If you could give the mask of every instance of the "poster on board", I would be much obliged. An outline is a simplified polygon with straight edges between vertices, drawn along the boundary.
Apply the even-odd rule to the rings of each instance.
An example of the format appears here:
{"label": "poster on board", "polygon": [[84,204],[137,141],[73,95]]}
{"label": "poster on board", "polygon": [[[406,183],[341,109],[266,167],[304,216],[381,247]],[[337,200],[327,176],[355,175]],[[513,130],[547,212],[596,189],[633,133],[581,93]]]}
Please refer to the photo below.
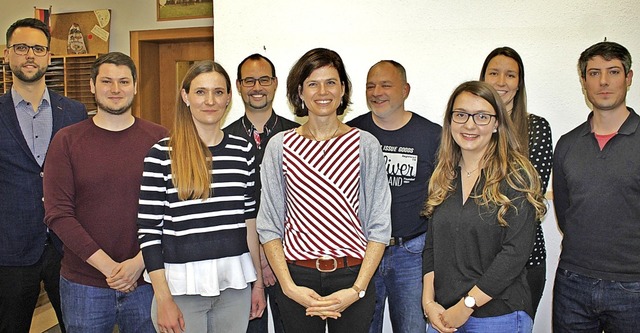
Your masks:
{"label": "poster on board", "polygon": [[56,55],[81,54],[99,54],[109,52],[110,22],[110,8],[91,11],[51,14],[50,19],[51,32],[52,36],[51,43],[51,54]]}

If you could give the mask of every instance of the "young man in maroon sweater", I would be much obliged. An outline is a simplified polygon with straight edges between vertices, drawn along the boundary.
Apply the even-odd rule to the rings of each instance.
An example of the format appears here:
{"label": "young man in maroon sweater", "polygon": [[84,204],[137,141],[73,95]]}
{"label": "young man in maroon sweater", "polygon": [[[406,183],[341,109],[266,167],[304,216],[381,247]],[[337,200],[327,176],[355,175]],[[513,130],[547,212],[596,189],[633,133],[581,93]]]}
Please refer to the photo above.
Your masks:
{"label": "young man in maroon sweater", "polygon": [[98,106],[97,114],[92,118],[59,131],[51,143],[45,168],[44,190],[45,196],[45,223],[58,234],[64,244],[64,255],[62,260],[60,290],[63,316],[68,332],[111,331],[117,323],[120,332],[155,332],[150,316],[153,293],[151,286],[143,281],[144,264],[137,240],[137,208],[144,157],[153,144],[168,134],[166,129],[156,124],[133,117],[131,107],[137,88],[135,65],[130,57],[116,51],[98,57],[92,68],[91,88]]}

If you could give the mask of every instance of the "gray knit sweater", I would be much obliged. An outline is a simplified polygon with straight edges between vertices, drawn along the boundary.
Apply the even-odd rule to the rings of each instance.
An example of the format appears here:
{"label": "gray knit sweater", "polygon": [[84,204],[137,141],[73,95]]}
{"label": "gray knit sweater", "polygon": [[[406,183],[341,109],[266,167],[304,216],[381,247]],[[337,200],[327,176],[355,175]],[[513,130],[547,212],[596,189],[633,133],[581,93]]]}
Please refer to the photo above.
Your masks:
{"label": "gray knit sweater", "polygon": [[[361,179],[359,196],[360,204],[358,216],[362,224],[364,235],[368,241],[373,241],[388,244],[391,236],[391,220],[390,215],[391,199],[384,159],[379,143],[374,136],[367,132],[360,130],[360,175]],[[260,208],[257,218],[257,227],[261,243],[265,243],[278,238],[283,239],[286,213],[285,190],[285,181],[283,171],[283,138],[285,131],[274,136],[266,148],[261,169],[262,191]]]}

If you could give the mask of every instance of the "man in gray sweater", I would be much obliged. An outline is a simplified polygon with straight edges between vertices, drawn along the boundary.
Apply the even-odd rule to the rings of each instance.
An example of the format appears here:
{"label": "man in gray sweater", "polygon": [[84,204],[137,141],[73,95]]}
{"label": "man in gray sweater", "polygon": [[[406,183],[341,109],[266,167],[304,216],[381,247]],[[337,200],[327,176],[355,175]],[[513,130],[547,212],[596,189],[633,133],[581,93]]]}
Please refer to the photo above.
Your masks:
{"label": "man in gray sweater", "polygon": [[601,42],[590,47],[581,54],[579,61],[582,85],[593,110],[584,123],[560,138],[554,155],[553,178],[554,202],[559,227],[563,233],[562,250],[555,280],[553,303],[553,332],[637,332],[640,325],[640,132],[640,117],[626,105],[626,93],[632,82],[631,57],[627,49],[617,43]]}

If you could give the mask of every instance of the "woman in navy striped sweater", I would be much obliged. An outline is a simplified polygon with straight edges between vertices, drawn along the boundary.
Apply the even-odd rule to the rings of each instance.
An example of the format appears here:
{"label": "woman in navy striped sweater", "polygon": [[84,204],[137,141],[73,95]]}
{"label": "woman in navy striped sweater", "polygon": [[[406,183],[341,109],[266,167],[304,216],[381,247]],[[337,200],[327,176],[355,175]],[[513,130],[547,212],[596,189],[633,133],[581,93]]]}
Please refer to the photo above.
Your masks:
{"label": "woman in navy striped sweater", "polygon": [[[231,99],[231,86],[229,76],[220,65],[212,61],[203,61],[192,66],[183,80],[171,136],[160,141],[152,147],[145,159],[138,220],[140,245],[150,280],[155,294],[152,306],[152,318],[159,332],[209,332],[213,331],[245,333],[249,318],[260,317],[265,306],[259,258],[259,247],[255,225],[256,215],[254,193],[255,172],[253,146],[242,138],[224,134],[219,125]],[[253,293],[249,285],[252,281],[257,292]]]}

